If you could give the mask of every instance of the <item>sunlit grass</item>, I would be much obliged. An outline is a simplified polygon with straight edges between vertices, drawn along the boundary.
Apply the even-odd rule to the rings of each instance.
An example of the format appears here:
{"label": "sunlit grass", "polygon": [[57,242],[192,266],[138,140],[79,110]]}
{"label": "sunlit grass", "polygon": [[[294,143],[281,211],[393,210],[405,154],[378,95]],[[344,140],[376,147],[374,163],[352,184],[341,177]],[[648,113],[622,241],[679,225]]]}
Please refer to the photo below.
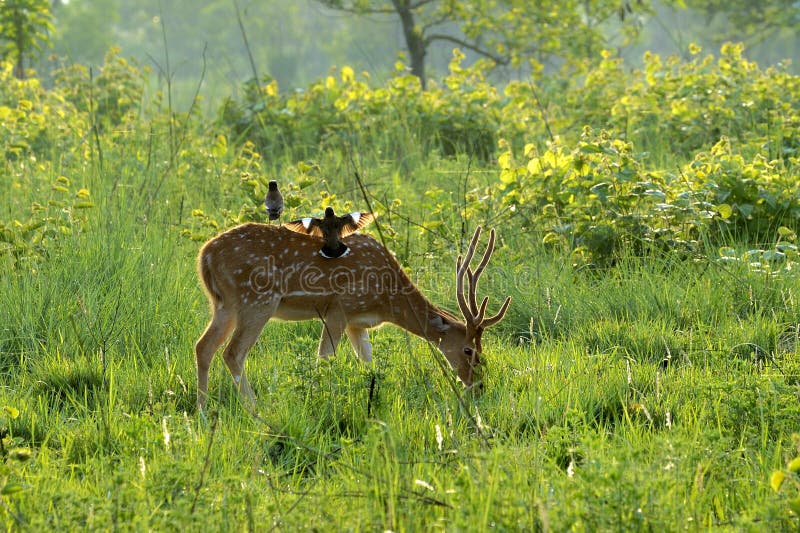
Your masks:
{"label": "sunlit grass", "polygon": [[[577,273],[555,267],[565,259],[542,251],[524,263],[539,274],[529,285],[507,290],[518,298],[507,325],[486,334],[487,392],[461,404],[451,391],[428,346],[390,326],[372,333],[376,361],[364,367],[344,342],[331,362],[320,365],[314,356],[320,324],[270,323],[251,353],[247,368],[257,393],[259,417],[252,418],[240,405],[226,370],[218,357],[212,365],[210,410],[204,419],[194,411],[193,344],[209,315],[194,275],[194,245],[172,237],[169,225],[122,223],[102,240],[78,234],[57,261],[44,262],[37,272],[3,276],[2,289],[14,305],[3,306],[4,385],[0,390],[0,404],[19,408],[20,417],[8,423],[11,441],[32,448],[33,458],[27,465],[11,465],[9,475],[23,482],[24,491],[5,498],[4,524],[44,528],[150,528],[291,529],[318,526],[364,529],[621,529],[733,527],[756,523],[788,527],[781,503],[769,492],[769,471],[780,466],[798,421],[796,339],[797,281],[790,277],[767,280],[752,274],[683,264],[668,270],[634,261],[609,274]],[[441,288],[433,297],[452,308],[452,251],[442,250]],[[495,266],[514,270],[511,239],[497,254]],[[497,303],[503,293],[488,275],[481,286]]]}
{"label": "sunlit grass", "polygon": [[[15,482],[20,491],[1,495],[0,516],[5,529],[264,530],[328,529],[379,530],[517,530],[790,529],[798,524],[769,486],[769,475],[793,454],[791,433],[800,431],[798,328],[800,280],[793,274],[769,275],[714,261],[624,257],[609,270],[573,269],[568,250],[545,249],[538,234],[519,231],[510,218],[497,218],[498,249],[480,285],[493,311],[508,293],[515,299],[507,319],[484,335],[487,390],[482,396],[453,391],[432,347],[390,326],[372,332],[375,363],[363,366],[344,342],[330,362],[318,362],[315,355],[321,324],[270,322],[248,358],[247,370],[258,398],[255,418],[241,406],[227,370],[218,356],[211,366],[209,410],[203,417],[195,411],[194,344],[209,319],[208,305],[195,276],[195,257],[200,244],[183,236],[191,207],[219,211],[245,202],[235,183],[136,171],[142,164],[122,143],[105,153],[105,168],[88,169],[82,178],[97,203],[86,226],[62,237],[52,255],[0,275],[0,405],[18,409],[19,417],[0,414],[4,450],[30,448],[33,457],[22,463],[0,455],[0,483]],[[401,199],[383,218],[391,247],[435,303],[454,310],[455,260],[460,250],[459,179],[482,183],[494,170],[474,168],[468,176],[464,159],[442,159],[412,150],[397,166],[376,153],[361,154],[361,173],[376,198]],[[338,193],[337,200],[362,204],[345,157],[328,153],[319,163],[331,173],[323,188]],[[272,160],[263,171],[276,173],[293,162]],[[129,139],[143,152],[145,139]],[[469,219],[468,229],[487,221]]]}

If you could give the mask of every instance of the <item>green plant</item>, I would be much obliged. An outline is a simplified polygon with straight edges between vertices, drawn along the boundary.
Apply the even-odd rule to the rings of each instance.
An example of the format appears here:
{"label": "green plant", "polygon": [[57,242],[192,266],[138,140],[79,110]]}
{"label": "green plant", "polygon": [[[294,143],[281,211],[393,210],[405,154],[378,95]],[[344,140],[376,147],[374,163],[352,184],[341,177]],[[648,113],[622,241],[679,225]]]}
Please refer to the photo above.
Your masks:
{"label": "green plant", "polygon": [[103,65],[95,72],[83,65],[75,64],[57,69],[53,75],[58,86],[61,97],[74,105],[79,112],[83,113],[99,128],[112,129],[120,127],[127,121],[132,121],[142,109],[142,98],[148,69],[141,67],[133,60],[128,60],[119,56],[119,49],[113,48],[106,53]]}
{"label": "green plant", "polygon": [[14,73],[17,78],[22,79],[26,77],[25,66],[25,59],[33,59],[37,53],[41,52],[43,44],[52,46],[49,33],[53,31],[52,16],[49,2],[45,0],[6,0],[0,6],[0,60],[9,59],[15,63]]}
{"label": "green plant", "polygon": [[[788,509],[795,519],[800,515],[800,455],[788,461],[785,468],[773,471],[770,478],[770,485],[774,491],[779,494],[785,494],[785,503]],[[800,435],[793,434],[792,439],[796,449],[800,450]]]}
{"label": "green plant", "polygon": [[[215,123],[200,108],[184,113],[138,91],[152,80],[113,59],[102,86],[77,69],[50,83],[15,79],[8,64],[3,67],[0,174],[0,265],[0,408],[3,454],[0,471],[0,527],[10,530],[343,528],[367,530],[796,530],[798,517],[787,505],[798,493],[791,434],[797,431],[800,332],[795,207],[796,135],[788,127],[796,113],[797,78],[777,70],[748,69],[725,53],[734,71],[724,93],[756,96],[750,109],[709,94],[693,99],[712,77],[724,84],[720,59],[665,60],[651,68],[653,84],[636,88],[646,75],[606,60],[594,79],[566,80],[554,76],[497,89],[484,85],[483,70],[458,66],[426,92],[405,71],[383,82],[341,68],[303,92],[265,94],[265,108],[234,106],[250,129]],[[332,202],[338,211],[366,208],[355,170],[380,217],[367,231],[378,238],[377,226],[402,265],[436,305],[454,302],[453,262],[476,224],[497,229],[496,254],[484,273],[489,300],[513,294],[506,321],[484,335],[485,393],[458,399],[428,344],[389,327],[374,336],[375,362],[364,367],[344,343],[324,365],[315,358],[321,324],[272,321],[253,347],[247,371],[259,393],[257,418],[242,411],[221,357],[214,356],[210,381],[217,410],[205,419],[194,411],[197,371],[192,351],[209,314],[195,271],[199,241],[244,220],[265,220],[262,200],[269,179],[280,180],[288,218],[308,217]],[[642,90],[641,115],[625,116],[613,106]],[[681,102],[689,109],[678,119],[656,102]],[[778,467],[785,475],[777,494],[768,483]],[[700,108],[712,104],[717,117],[707,124]],[[749,123],[749,113],[772,124]],[[441,139],[454,139],[450,156]]]}
{"label": "green plant", "polygon": [[[403,157],[396,144],[396,136],[406,136],[417,140],[425,151],[437,150],[449,157],[464,151],[485,162],[495,150],[495,130],[500,124],[500,99],[496,89],[485,80],[485,64],[479,63],[471,67],[461,67],[465,54],[455,50],[448,75],[442,82],[423,91],[417,79],[407,74],[402,63],[398,63],[395,75],[384,87],[374,87],[367,72],[359,78],[350,67],[341,67],[338,77],[331,75],[313,84],[307,89],[288,94],[281,93],[275,81],[267,78],[262,84],[248,83],[242,104],[227,99],[218,113],[221,124],[231,129],[233,139],[251,141],[262,155],[281,155],[288,152],[292,157],[313,157],[330,147],[356,142],[361,148],[371,146],[394,156]],[[395,133],[387,138],[387,132]]]}
{"label": "green plant", "polygon": [[16,408],[9,406],[4,406],[0,418],[0,501],[4,502],[6,498],[24,490],[24,486],[18,481],[19,476],[18,469],[15,464],[25,464],[31,459],[31,451],[27,448],[20,446],[19,439],[14,439],[10,427],[11,421],[19,417],[19,412]]}

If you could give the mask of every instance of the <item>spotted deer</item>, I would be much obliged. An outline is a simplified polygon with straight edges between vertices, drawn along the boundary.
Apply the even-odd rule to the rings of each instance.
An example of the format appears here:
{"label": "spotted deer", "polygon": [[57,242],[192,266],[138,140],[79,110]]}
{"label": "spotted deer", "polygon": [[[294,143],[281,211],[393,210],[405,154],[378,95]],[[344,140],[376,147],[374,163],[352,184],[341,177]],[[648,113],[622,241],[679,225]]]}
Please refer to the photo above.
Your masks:
{"label": "spotted deer", "polygon": [[[323,327],[318,349],[319,358],[329,358],[345,332],[361,361],[371,362],[372,348],[367,330],[386,322],[394,324],[430,342],[440,350],[465,386],[473,386],[481,365],[481,336],[485,329],[497,323],[504,317],[511,300],[509,295],[494,316],[486,317],[488,296],[478,305],[476,297],[477,284],[494,251],[495,231],[491,230],[487,248],[475,272],[470,266],[481,232],[480,226],[476,229],[465,257],[458,256],[456,268],[456,288],[458,305],[464,317],[464,321],[430,303],[415,286],[389,251],[370,235],[355,233],[343,239],[352,252],[334,260],[320,255],[321,239],[281,227],[247,222],[213,238],[201,248],[198,259],[199,276],[211,305],[212,319],[195,346],[197,370],[197,406],[202,411],[207,400],[209,366],[218,347],[230,336],[222,355],[243,402],[251,409],[256,399],[243,371],[245,358],[269,319],[296,320],[322,319]],[[467,296],[464,292],[465,276],[468,284]]]}

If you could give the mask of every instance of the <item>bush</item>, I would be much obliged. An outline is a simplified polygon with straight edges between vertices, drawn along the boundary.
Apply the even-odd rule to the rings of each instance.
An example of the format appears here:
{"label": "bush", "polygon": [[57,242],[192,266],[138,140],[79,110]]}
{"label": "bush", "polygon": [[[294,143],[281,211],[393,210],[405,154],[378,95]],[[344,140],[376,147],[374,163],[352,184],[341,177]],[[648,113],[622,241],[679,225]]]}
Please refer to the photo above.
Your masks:
{"label": "bush", "polygon": [[470,68],[461,68],[463,54],[455,51],[449,74],[440,86],[433,84],[429,90],[423,92],[417,79],[407,73],[405,65],[398,62],[394,77],[387,82],[386,87],[372,87],[369,75],[364,72],[359,78],[350,67],[342,67],[337,76],[332,75],[311,85],[308,89],[285,93],[280,93],[275,80],[265,79],[262,84],[247,83],[242,103],[227,99],[219,110],[219,122],[230,131],[232,138],[253,143],[258,151],[267,157],[289,153],[294,158],[314,157],[327,148],[335,148],[347,143],[358,144],[359,148],[373,147],[392,157],[403,157],[402,148],[409,141],[419,145],[426,152],[437,151],[447,156],[469,152],[485,162],[494,154],[501,113],[500,100],[496,90],[486,81],[480,64]]}
{"label": "bush", "polygon": [[800,229],[800,186],[781,160],[769,161],[757,154],[750,163],[740,154],[734,154],[726,137],[708,151],[699,153],[694,160],[680,168],[677,174],[661,171],[648,171],[643,164],[643,155],[635,153],[631,144],[604,131],[597,132],[587,127],[577,145],[570,150],[557,139],[541,154],[532,143],[523,150],[526,161],[517,162],[507,143],[498,160],[501,171],[495,193],[529,225],[542,228],[545,243],[571,246],[576,264],[611,265],[622,255],[656,252],[689,256],[701,251],[704,245],[722,246],[733,237],[751,242],[773,239],[780,233],[783,237]]}

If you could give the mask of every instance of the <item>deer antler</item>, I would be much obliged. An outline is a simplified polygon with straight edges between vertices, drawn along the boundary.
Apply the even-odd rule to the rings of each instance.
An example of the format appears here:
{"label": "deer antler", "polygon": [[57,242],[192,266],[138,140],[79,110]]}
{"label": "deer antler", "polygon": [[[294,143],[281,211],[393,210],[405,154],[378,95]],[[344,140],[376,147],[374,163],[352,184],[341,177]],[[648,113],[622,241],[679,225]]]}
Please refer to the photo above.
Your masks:
{"label": "deer antler", "polygon": [[[488,263],[494,251],[495,237],[495,231],[491,228],[489,242],[477,269],[473,272],[470,266],[482,229],[478,226],[470,243],[465,258],[459,256],[457,262],[457,288],[456,286],[458,304],[467,324],[475,330],[484,329],[499,322],[504,316],[511,301],[511,296],[507,297],[497,314],[489,318],[485,318],[485,314],[488,303],[488,297],[484,297],[479,307],[476,296],[478,280]],[[468,279],[468,302],[464,295],[464,279],[465,273]]]}

